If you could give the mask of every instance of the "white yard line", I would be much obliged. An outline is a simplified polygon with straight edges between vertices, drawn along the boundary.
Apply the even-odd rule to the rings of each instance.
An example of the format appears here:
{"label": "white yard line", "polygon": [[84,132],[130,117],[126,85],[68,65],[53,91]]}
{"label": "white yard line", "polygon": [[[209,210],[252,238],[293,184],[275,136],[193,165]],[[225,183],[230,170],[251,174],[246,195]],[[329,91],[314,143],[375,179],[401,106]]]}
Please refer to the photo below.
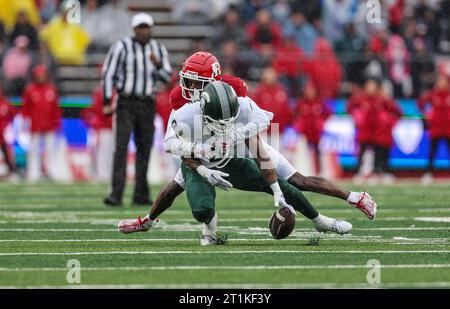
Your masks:
{"label": "white yard line", "polygon": [[[60,229],[56,228],[41,228],[43,229],[35,228],[1,228],[0,232],[117,232],[117,229],[101,229],[79,228],[75,228],[71,229],[63,228]],[[450,227],[384,227],[382,228],[354,228],[353,231],[405,231],[444,230],[450,230]],[[267,228],[257,227],[240,228],[233,226],[223,226],[219,228],[221,229],[241,231],[256,232],[267,231]],[[157,228],[154,230],[170,230],[173,226],[174,230],[184,230],[182,229],[176,229],[179,227],[184,225],[166,225],[161,228]],[[189,224],[184,227],[197,231],[200,225],[196,224]],[[313,231],[313,229],[307,228],[296,228],[295,231]]]}
{"label": "white yard line", "polygon": [[[132,267],[82,267],[82,271],[134,271],[157,270],[236,270],[292,270],[315,269],[366,269],[374,266],[360,265],[353,265],[341,264],[339,265],[281,265],[275,266],[255,265],[233,266],[197,266],[193,265],[179,266],[154,266]],[[393,264],[389,265],[380,265],[381,268],[390,269],[417,269],[440,268],[450,268],[450,264]],[[67,268],[57,267],[40,267],[36,268],[28,267],[23,268],[0,268],[0,272],[42,272],[63,271],[67,272]]]}
{"label": "white yard line", "polygon": [[[136,239],[107,238],[103,239],[0,239],[0,243],[78,243],[85,243],[118,242],[118,243],[125,242],[179,242],[198,242],[197,238],[184,238],[180,239],[176,238],[154,238]],[[337,236],[324,236],[320,235],[320,240],[325,241],[344,241],[384,243],[396,243],[416,245],[417,244],[444,244],[448,243],[448,238],[415,238],[395,237],[392,239],[381,239],[377,237],[371,237],[357,236],[353,237],[336,235]],[[272,238],[231,238],[229,242],[277,242],[279,241]],[[311,239],[313,235],[310,237],[291,237],[283,240],[283,242],[290,241],[306,241]]]}
{"label": "white yard line", "polygon": [[65,285],[61,286],[49,285],[21,286],[0,286],[0,289],[84,289],[230,289],[234,288],[247,289],[289,289],[312,288],[409,288],[443,288],[450,287],[450,282],[396,282],[394,283],[384,283],[376,285],[371,285],[367,283],[305,283],[283,284],[252,283],[230,284],[145,284],[117,285]]}
{"label": "white yard line", "polygon": [[285,253],[299,254],[377,254],[449,254],[450,250],[250,250],[204,251],[196,251],[180,250],[178,251],[123,251],[81,252],[18,252],[0,253],[0,256],[69,256],[92,255],[147,255],[170,254],[174,255],[191,254],[199,254],[203,255],[216,254],[266,254],[270,253],[277,254],[287,254]]}

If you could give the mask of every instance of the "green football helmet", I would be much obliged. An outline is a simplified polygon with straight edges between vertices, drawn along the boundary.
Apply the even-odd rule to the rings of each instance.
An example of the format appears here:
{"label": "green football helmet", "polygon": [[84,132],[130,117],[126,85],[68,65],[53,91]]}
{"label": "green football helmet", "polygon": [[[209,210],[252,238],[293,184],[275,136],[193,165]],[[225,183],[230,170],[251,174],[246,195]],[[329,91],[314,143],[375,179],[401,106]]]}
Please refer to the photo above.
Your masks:
{"label": "green football helmet", "polygon": [[215,81],[210,83],[206,86],[201,94],[201,104],[203,111],[203,118],[206,126],[217,135],[225,135],[234,128],[234,122],[238,115],[240,110],[237,96],[233,88],[224,82],[219,81]]}

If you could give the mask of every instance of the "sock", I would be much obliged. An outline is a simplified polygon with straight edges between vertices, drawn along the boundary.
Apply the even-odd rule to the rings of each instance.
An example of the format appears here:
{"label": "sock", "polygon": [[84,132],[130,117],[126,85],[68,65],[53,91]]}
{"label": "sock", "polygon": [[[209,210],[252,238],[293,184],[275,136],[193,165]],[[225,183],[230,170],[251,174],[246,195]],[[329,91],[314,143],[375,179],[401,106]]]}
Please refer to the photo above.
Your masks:
{"label": "sock", "polygon": [[320,215],[317,211],[306,198],[300,190],[293,186],[288,183],[283,179],[279,178],[278,181],[283,192],[287,202],[296,210],[303,214],[307,218],[312,220]]}
{"label": "sock", "polygon": [[347,199],[348,202],[354,204],[355,204],[359,201],[359,197],[360,193],[358,192],[351,192],[348,198]]}
{"label": "sock", "polygon": [[145,216],[143,219],[142,218],[143,224],[146,228],[150,228],[154,226],[158,221],[159,220],[153,220],[149,218],[149,215]]}
{"label": "sock", "polygon": [[311,220],[316,224],[331,224],[331,222],[335,219],[330,218],[319,213],[319,215],[313,219]]}
{"label": "sock", "polygon": [[211,221],[207,224],[203,223],[203,235],[207,235],[212,236],[216,234],[217,228],[217,226],[218,216],[216,211],[215,214]]}

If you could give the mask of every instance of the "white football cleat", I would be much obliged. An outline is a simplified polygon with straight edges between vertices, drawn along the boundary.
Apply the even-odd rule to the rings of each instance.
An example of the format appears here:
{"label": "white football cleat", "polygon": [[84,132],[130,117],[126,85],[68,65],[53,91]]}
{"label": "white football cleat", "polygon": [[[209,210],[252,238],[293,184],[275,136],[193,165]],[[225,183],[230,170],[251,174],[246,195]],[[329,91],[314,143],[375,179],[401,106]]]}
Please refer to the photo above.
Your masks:
{"label": "white football cleat", "polygon": [[372,220],[376,217],[377,209],[377,205],[376,203],[370,195],[366,192],[361,192],[359,195],[357,203],[350,203],[360,210],[371,220]]}
{"label": "white football cleat", "polygon": [[200,239],[200,245],[202,246],[206,246],[217,245],[218,243],[218,241],[216,237],[212,235],[202,235]]}
{"label": "white football cleat", "polygon": [[331,218],[321,215],[320,214],[318,218],[314,220],[313,220],[315,227],[318,232],[323,232],[325,233],[329,231],[342,235],[349,233],[352,229],[352,224],[348,222],[343,220],[339,220]]}
{"label": "white football cleat", "polygon": [[126,234],[127,234],[138,232],[145,232],[149,230],[157,221],[151,221],[148,217],[144,217],[142,220],[140,216],[136,219],[127,219],[121,220],[118,224],[118,229],[121,233]]}

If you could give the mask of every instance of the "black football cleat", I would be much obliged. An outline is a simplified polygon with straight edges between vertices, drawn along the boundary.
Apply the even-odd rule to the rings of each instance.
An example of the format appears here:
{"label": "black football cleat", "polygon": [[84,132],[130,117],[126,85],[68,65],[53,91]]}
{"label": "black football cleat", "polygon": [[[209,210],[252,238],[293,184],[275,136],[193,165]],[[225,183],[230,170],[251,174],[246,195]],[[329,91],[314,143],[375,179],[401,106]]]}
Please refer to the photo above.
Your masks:
{"label": "black football cleat", "polygon": [[122,206],[122,202],[114,197],[108,196],[104,198],[103,202],[106,206],[111,207],[118,207]]}

